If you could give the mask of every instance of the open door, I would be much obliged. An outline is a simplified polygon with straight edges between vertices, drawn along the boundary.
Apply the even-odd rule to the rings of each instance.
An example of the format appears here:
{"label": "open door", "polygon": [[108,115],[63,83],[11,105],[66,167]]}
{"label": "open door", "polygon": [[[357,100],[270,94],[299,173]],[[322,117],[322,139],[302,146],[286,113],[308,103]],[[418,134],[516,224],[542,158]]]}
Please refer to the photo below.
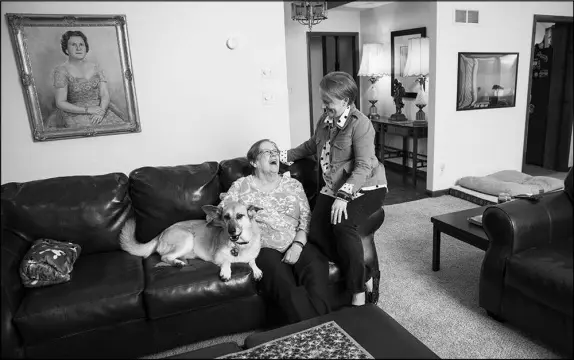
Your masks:
{"label": "open door", "polygon": [[[310,112],[310,133],[312,136],[318,120],[323,112],[320,96],[319,84],[323,76],[332,71],[343,71],[349,73],[354,79],[360,89],[358,73],[359,60],[358,39],[358,33],[322,33],[308,32],[307,37],[308,65],[309,72],[308,77]],[[358,94],[355,104],[358,109],[360,106],[360,99]]]}
{"label": "open door", "polygon": [[526,124],[523,166],[534,165],[550,170],[564,172],[571,166],[571,152],[573,129],[572,99],[573,95],[572,74],[573,69],[572,56],[572,39],[573,17],[534,15],[533,45],[530,68],[529,91],[529,99]]}

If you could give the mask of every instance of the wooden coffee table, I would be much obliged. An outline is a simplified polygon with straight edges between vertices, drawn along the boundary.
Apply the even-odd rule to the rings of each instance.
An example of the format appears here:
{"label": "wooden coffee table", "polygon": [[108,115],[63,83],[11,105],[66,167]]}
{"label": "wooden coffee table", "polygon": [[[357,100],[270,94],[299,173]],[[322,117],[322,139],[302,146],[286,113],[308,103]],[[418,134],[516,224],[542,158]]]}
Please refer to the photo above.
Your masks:
{"label": "wooden coffee table", "polygon": [[438,271],[440,267],[440,253],[441,233],[444,233],[464,242],[486,251],[489,244],[489,240],[482,227],[471,223],[467,219],[470,217],[482,214],[487,207],[492,205],[489,205],[432,217],[430,218],[433,225],[433,240],[432,271]]}

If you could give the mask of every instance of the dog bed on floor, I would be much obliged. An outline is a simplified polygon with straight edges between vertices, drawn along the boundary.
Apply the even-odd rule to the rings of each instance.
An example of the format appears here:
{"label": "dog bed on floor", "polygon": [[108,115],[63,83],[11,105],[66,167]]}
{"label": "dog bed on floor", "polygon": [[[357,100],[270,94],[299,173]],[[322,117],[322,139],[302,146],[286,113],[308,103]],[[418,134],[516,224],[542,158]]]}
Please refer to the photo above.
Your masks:
{"label": "dog bed on floor", "polygon": [[474,176],[463,177],[455,182],[458,186],[481,193],[497,197],[502,193],[507,193],[513,196],[521,194],[535,194],[544,193],[561,189],[564,187],[563,181],[555,178],[544,176],[531,176],[515,170],[504,170],[489,175],[480,177]]}
{"label": "dog bed on floor", "polygon": [[471,202],[480,206],[491,205],[498,203],[498,197],[478,192],[473,190],[467,189],[458,185],[453,185],[449,190],[449,195]]}

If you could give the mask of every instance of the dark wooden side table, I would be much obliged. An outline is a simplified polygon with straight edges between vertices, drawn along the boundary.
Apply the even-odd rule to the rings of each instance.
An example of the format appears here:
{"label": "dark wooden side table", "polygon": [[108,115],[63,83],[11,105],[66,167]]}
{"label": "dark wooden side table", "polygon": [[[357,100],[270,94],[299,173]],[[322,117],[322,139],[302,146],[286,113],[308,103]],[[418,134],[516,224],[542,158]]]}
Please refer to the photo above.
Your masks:
{"label": "dark wooden side table", "polygon": [[489,240],[485,232],[482,227],[471,223],[467,219],[471,217],[482,214],[487,207],[492,205],[489,205],[431,217],[431,221],[433,224],[433,237],[432,268],[433,271],[438,271],[440,267],[440,257],[441,233],[447,234],[459,240],[486,251],[489,245]]}
{"label": "dark wooden side table", "polygon": [[[402,165],[407,168],[408,150],[408,137],[413,138],[413,149],[412,153],[413,163],[412,173],[413,181],[413,185],[416,186],[416,174],[418,167],[426,167],[426,155],[424,158],[423,164],[419,166],[418,139],[424,138],[428,138],[428,124],[420,125],[414,125],[412,121],[395,122],[388,119],[388,117],[382,117],[379,119],[372,119],[371,121],[375,129],[378,133],[378,137],[377,141],[379,149],[379,159],[382,163],[386,159],[398,157],[402,157]],[[385,155],[385,134],[403,136],[403,143],[402,150],[398,156],[393,154],[398,152],[389,152]]]}

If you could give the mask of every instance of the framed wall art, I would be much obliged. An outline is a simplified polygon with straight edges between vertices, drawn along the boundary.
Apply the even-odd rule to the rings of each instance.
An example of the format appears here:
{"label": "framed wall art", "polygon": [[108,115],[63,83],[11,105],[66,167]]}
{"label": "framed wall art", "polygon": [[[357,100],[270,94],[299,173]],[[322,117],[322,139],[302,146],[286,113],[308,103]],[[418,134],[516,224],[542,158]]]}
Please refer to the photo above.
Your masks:
{"label": "framed wall art", "polygon": [[516,100],[516,94],[518,59],[519,53],[478,53],[458,52],[458,61],[457,100],[457,111],[510,107],[514,107]]}
{"label": "framed wall art", "polygon": [[6,17],[13,46],[34,141],[40,141],[128,133],[136,133],[141,131],[125,15],[48,15],[7,13]]}

